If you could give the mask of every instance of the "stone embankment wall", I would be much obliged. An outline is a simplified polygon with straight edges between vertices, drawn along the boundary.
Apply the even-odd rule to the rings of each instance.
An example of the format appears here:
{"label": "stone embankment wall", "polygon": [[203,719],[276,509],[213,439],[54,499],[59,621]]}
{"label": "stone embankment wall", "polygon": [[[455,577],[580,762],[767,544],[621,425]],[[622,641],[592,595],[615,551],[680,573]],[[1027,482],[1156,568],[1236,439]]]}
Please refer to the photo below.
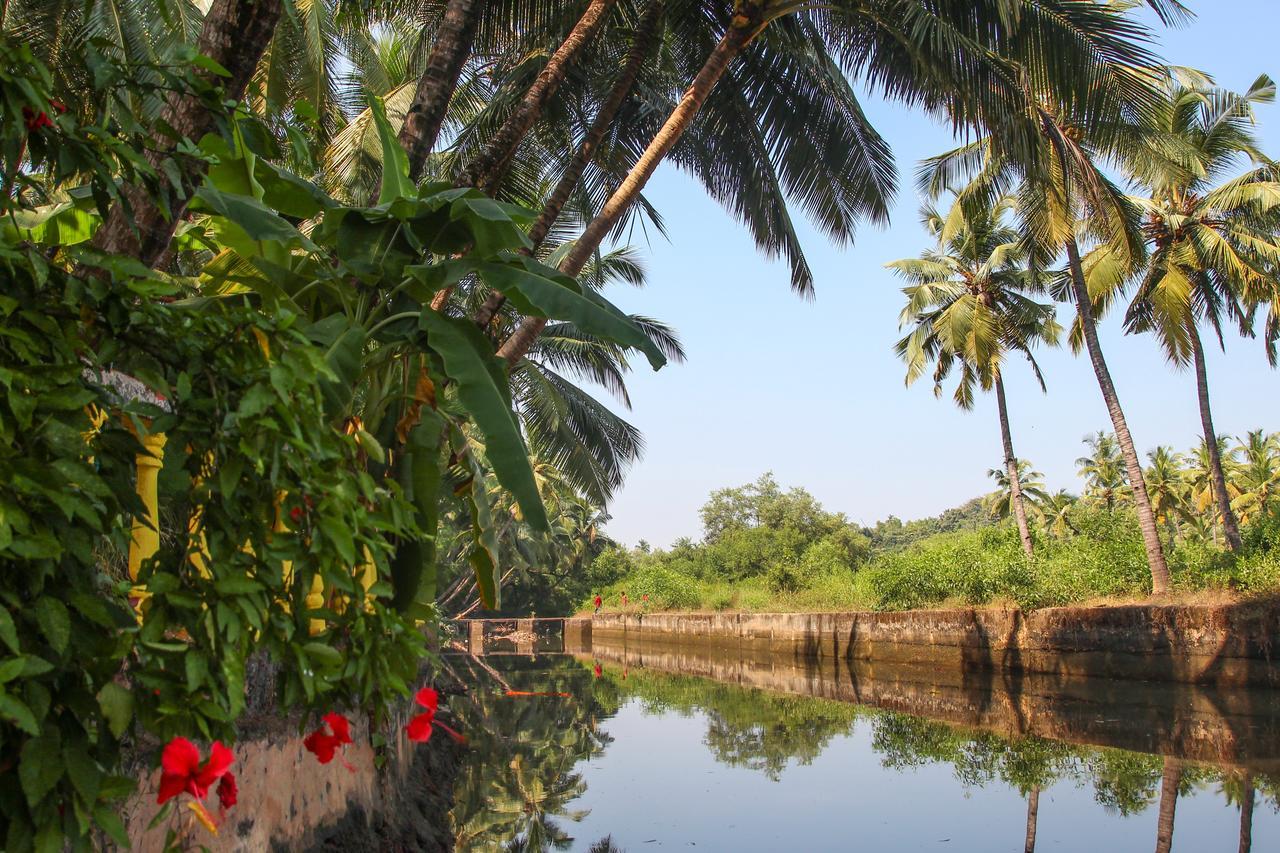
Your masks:
{"label": "stone embankment wall", "polygon": [[744,653],[686,638],[680,642],[621,641],[597,635],[591,647],[576,652],[583,660],[699,678],[777,693],[800,695],[896,711],[970,729],[988,730],[1006,738],[1034,736],[1094,747],[1111,747],[1220,765],[1245,766],[1264,772],[1280,772],[1280,690],[1226,690],[1174,682],[1135,682],[1054,674],[945,667],[905,662],[803,656],[782,651]]}
{"label": "stone embankment wall", "polygon": [[781,655],[914,664],[961,672],[982,669],[1214,685],[1219,687],[1280,686],[1280,655],[1272,644],[1280,635],[1280,601],[1259,601],[1217,606],[1149,605],[1053,608],[1031,611],[1012,609],[961,609],[882,612],[784,614],[600,614],[592,619],[591,634],[594,644],[639,641],[647,643],[696,643],[733,649],[745,655]]}

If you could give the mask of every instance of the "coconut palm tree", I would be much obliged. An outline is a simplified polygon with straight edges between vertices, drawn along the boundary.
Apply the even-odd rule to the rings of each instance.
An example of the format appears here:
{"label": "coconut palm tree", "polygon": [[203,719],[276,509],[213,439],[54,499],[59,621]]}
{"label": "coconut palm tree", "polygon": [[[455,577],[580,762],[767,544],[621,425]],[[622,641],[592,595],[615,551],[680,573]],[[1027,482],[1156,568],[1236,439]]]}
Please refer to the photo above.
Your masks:
{"label": "coconut palm tree", "polygon": [[1194,510],[1206,519],[1214,541],[1218,541],[1221,525],[1221,515],[1215,511],[1219,501],[1217,492],[1218,488],[1214,461],[1215,457],[1225,472],[1224,479],[1228,500],[1234,499],[1238,492],[1235,482],[1234,456],[1228,449],[1229,436],[1220,435],[1212,445],[1203,438],[1187,457],[1186,476]]}
{"label": "coconut palm tree", "polygon": [[1182,762],[1177,758],[1165,757],[1163,761],[1163,769],[1161,781],[1157,825],[1156,853],[1170,853],[1173,838],[1177,801],[1182,783],[1184,768]]}
{"label": "coconut palm tree", "polygon": [[[575,275],[614,229],[652,175],[700,113],[717,84],[739,57],[761,48],[778,29],[789,35],[807,27],[824,45],[823,55],[836,58],[852,76],[876,82],[894,97],[946,113],[955,125],[974,127],[1006,115],[1026,113],[1025,87],[1015,65],[1026,69],[1073,113],[1096,121],[1129,102],[1145,102],[1147,83],[1127,71],[1147,64],[1151,58],[1135,39],[1144,33],[1119,4],[1039,2],[986,2],[956,6],[904,1],[810,7],[777,0],[736,0],[732,8],[717,15],[721,35],[678,103],[624,179],[561,264],[562,271]],[[501,347],[500,354],[513,364],[527,351],[546,323],[529,317]],[[883,188],[871,163],[863,163],[856,172],[864,181],[860,200],[850,209],[856,214],[875,210]],[[1173,18],[1184,11],[1177,2],[1147,0],[1163,18]],[[784,172],[783,179],[791,191],[803,194],[806,188]],[[776,144],[803,134],[792,133],[774,140]]]}
{"label": "coconut palm tree", "polygon": [[1234,455],[1238,457],[1239,462],[1234,480],[1240,493],[1232,501],[1233,508],[1238,512],[1242,523],[1267,515],[1277,503],[1280,493],[1280,433],[1267,434],[1260,429],[1249,432],[1237,446]]}
{"label": "coconut palm tree", "polygon": [[908,301],[900,316],[900,326],[913,325],[912,331],[895,345],[896,352],[907,362],[906,384],[914,383],[932,362],[935,394],[941,395],[943,381],[956,366],[960,372],[953,399],[963,409],[972,409],[974,386],[995,391],[1007,482],[1023,548],[1028,557],[1033,553],[1027,511],[1010,430],[1002,368],[1008,354],[1024,355],[1043,389],[1043,380],[1031,351],[1038,343],[1056,344],[1060,332],[1053,305],[1036,302],[1031,296],[1044,291],[1043,285],[1024,268],[1019,233],[1003,222],[1008,203],[1002,201],[991,207],[957,202],[945,216],[930,206],[921,211],[926,228],[940,241],[938,247],[919,258],[894,261],[886,266],[913,283],[904,290]]}
{"label": "coconut palm tree", "polygon": [[[1159,111],[1152,118],[1159,133],[1139,136],[1147,144],[1124,150],[1122,161],[1132,179],[1145,195],[1135,200],[1144,215],[1143,232],[1151,251],[1146,267],[1137,272],[1137,288],[1125,319],[1127,331],[1154,333],[1171,363],[1180,368],[1190,364],[1194,367],[1201,420],[1207,447],[1217,509],[1228,549],[1238,551],[1242,546],[1238,523],[1231,505],[1214,431],[1200,322],[1207,322],[1220,340],[1223,320],[1236,320],[1243,332],[1251,333],[1252,316],[1243,303],[1270,303],[1278,287],[1271,273],[1280,262],[1280,234],[1275,227],[1280,204],[1280,170],[1261,152],[1254,128],[1254,105],[1275,100],[1275,84],[1263,74],[1241,95],[1211,87],[1202,74],[1171,72]],[[1254,165],[1241,175],[1227,177],[1242,156]],[[1167,156],[1171,139],[1178,143],[1176,159]]]}
{"label": "coconut palm tree", "polygon": [[1072,521],[1070,516],[1077,502],[1077,497],[1064,490],[1059,490],[1048,497],[1042,507],[1043,516],[1050,535],[1059,538],[1064,538],[1069,534],[1075,534],[1079,532]]}
{"label": "coconut palm tree", "polygon": [[[1020,458],[1016,463],[1018,490],[1023,503],[1043,522],[1045,515],[1045,507],[1051,498],[1044,489],[1043,474],[1032,469],[1031,462]],[[987,475],[996,482],[997,490],[984,498],[983,503],[992,517],[1007,518],[1013,510],[1014,502],[1013,481],[1009,476],[1007,467],[989,469]]]}
{"label": "coconut palm tree", "polygon": [[1148,453],[1149,465],[1144,473],[1145,484],[1158,521],[1164,524],[1169,533],[1171,548],[1178,531],[1178,520],[1186,511],[1184,504],[1189,493],[1182,466],[1184,459],[1169,446],[1159,446]]}
{"label": "coconut palm tree", "polygon": [[1078,474],[1087,481],[1084,494],[1086,498],[1102,502],[1108,511],[1113,511],[1116,505],[1128,499],[1132,493],[1126,475],[1126,468],[1115,436],[1101,431],[1093,435],[1084,437],[1083,442],[1089,449],[1089,453],[1076,459]]}

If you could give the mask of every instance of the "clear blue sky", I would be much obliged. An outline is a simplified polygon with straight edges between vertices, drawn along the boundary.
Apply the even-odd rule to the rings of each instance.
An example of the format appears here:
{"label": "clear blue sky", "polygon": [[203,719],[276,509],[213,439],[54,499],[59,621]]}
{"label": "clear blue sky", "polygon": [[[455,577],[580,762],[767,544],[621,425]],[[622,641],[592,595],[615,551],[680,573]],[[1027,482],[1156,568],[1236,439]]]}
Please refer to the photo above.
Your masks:
{"label": "clear blue sky", "polygon": [[[661,318],[679,329],[689,353],[688,363],[653,373],[641,362],[630,381],[633,410],[626,415],[644,432],[648,450],[611,506],[610,535],[630,545],[643,538],[663,547],[679,536],[700,537],[698,510],[711,489],[746,482],[771,469],[781,484],[806,486],[828,508],[867,524],[891,514],[907,519],[934,514],[993,488],[985,473],[1002,459],[994,400],[984,396],[972,412],[960,412],[948,398],[935,399],[927,378],[908,389],[892,345],[897,338],[902,284],[882,266],[888,261],[918,254],[929,243],[916,218],[919,202],[910,178],[916,161],[951,147],[951,134],[917,112],[867,96],[864,106],[896,154],[901,187],[888,229],[864,227],[852,247],[838,248],[804,222],[798,227],[817,282],[817,301],[805,302],[789,290],[786,266],[761,258],[743,228],[673,166],[661,166],[647,193],[665,217],[670,240],[655,236],[645,248],[650,285],[644,291],[616,290],[609,295],[624,309]],[[1050,389],[1043,396],[1023,363],[1011,363],[1006,378],[1015,448],[1045,474],[1049,488],[1079,489],[1074,466],[1084,434],[1111,427],[1087,360],[1062,349],[1038,354]],[[1165,61],[1206,69],[1220,85],[1240,90],[1261,73],[1279,76],[1280,0],[1190,0],[1198,19],[1183,29],[1159,33]],[[1102,323],[1102,341],[1135,439],[1143,452],[1161,443],[1187,449],[1198,440],[1199,422],[1192,374],[1171,370],[1151,338],[1123,336],[1118,314]],[[1260,342],[1231,336],[1224,352],[1211,352],[1208,365],[1217,430],[1235,435],[1258,426],[1280,431],[1280,375],[1269,368]],[[1280,157],[1280,107],[1266,106],[1259,113],[1265,149]],[[1074,315],[1060,307],[1063,324]]]}

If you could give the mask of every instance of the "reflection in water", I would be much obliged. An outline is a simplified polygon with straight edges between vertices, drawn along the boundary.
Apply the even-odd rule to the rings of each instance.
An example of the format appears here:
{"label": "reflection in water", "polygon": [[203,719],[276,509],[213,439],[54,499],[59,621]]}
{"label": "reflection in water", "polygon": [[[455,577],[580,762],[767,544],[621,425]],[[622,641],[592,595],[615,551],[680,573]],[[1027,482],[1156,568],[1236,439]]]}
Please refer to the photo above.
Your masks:
{"label": "reflection in water", "polygon": [[573,659],[490,658],[499,662],[500,672],[489,663],[466,657],[450,659],[457,675],[473,686],[468,695],[451,700],[450,707],[466,725],[471,747],[455,787],[455,806],[450,814],[459,850],[535,851],[569,849],[573,840],[561,822],[580,820],[584,814],[570,807],[571,802],[582,795],[586,786],[574,765],[600,753],[610,740],[595,727],[602,710],[592,697],[591,673]]}
{"label": "reflection in water", "polygon": [[[822,764],[825,752],[842,755],[841,782],[864,798],[891,788],[902,798],[945,799],[962,787],[970,813],[970,791],[1019,796],[1017,827],[980,827],[985,843],[957,840],[949,850],[1009,849],[1022,840],[1028,853],[1051,825],[1055,850],[1128,849],[1138,827],[1124,818],[1153,815],[1156,851],[1235,848],[1216,835],[1209,848],[1194,845],[1206,830],[1204,807],[1181,814],[1183,842],[1174,842],[1180,801],[1230,808],[1239,814],[1238,851],[1251,851],[1254,833],[1264,824],[1272,839],[1280,836],[1280,757],[1272,740],[1274,696],[1210,698],[1209,706],[1263,709],[1261,716],[1224,714],[1217,724],[1187,695],[1166,707],[1148,696],[1146,708],[1164,716],[1150,725],[1162,734],[1151,751],[1118,748],[1114,743],[1146,749],[1149,740],[1129,732],[1115,714],[1095,704],[1089,720],[1047,718],[1045,708],[1079,708],[1061,697],[967,697],[982,718],[961,726],[939,709],[940,688],[915,695],[899,682],[874,684],[864,672],[859,690],[893,709],[824,698],[833,688],[808,672],[809,695],[768,691],[638,665],[636,661],[606,662],[597,677],[592,659],[493,657],[453,659],[460,675],[474,685],[469,698],[453,702],[473,736],[473,748],[458,784],[453,819],[461,850],[519,850],[586,849],[590,839],[615,830],[621,848],[639,849],[654,836],[698,838],[702,849],[774,849],[764,838],[734,836],[733,822],[692,827],[689,822],[758,818],[742,812],[776,808],[778,823],[791,819],[783,798],[822,793],[793,789],[814,783],[798,769]],[[849,814],[831,814],[824,829],[809,822],[788,831],[796,849],[840,849]],[[936,840],[927,821],[914,828],[908,818],[868,849],[897,849]],[[691,812],[676,790],[698,772],[714,777],[706,789],[713,798]],[[707,762],[684,747],[661,743],[692,725],[699,726]],[[778,806],[732,800],[754,785],[750,778],[769,780]],[[576,843],[569,829],[587,817],[587,805],[624,826],[586,822]],[[506,690],[566,692],[570,697],[504,695]],[[1038,727],[1062,734],[1061,739],[1023,733]],[[904,709],[930,711],[941,719],[906,713]],[[944,817],[961,830],[959,812]],[[1008,721],[991,709],[1009,708]]]}

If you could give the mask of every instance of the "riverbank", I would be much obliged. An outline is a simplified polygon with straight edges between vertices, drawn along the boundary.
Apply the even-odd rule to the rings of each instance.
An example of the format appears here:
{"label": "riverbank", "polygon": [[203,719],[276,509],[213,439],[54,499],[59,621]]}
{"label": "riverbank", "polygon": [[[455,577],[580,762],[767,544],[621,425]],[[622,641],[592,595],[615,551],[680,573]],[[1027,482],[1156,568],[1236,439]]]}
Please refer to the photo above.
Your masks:
{"label": "riverbank", "polygon": [[1211,685],[1218,687],[1280,687],[1280,670],[1272,643],[1280,633],[1280,597],[1216,605],[1169,605],[1143,604],[1103,607],[1064,607],[1026,611],[1016,608],[966,608],[885,612],[773,613],[701,613],[597,614],[591,621],[592,644],[618,645],[635,642],[732,648],[751,655],[812,657],[899,663],[969,671],[994,670]]}

